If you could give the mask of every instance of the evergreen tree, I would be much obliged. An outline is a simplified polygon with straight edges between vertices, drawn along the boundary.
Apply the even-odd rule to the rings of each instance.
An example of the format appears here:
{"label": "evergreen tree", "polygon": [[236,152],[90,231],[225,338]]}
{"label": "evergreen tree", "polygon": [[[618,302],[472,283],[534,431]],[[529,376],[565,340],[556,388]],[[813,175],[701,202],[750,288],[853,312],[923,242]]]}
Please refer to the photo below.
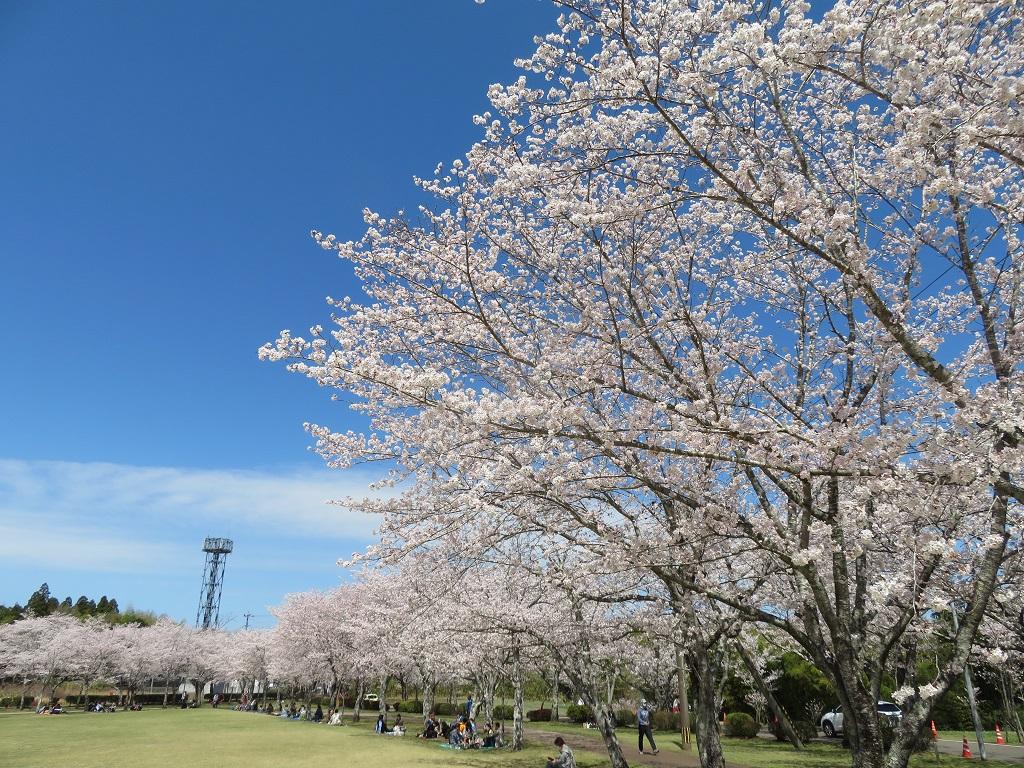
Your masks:
{"label": "evergreen tree", "polygon": [[96,612],[100,614],[105,614],[111,611],[109,600],[106,595],[102,595],[100,599],[96,606]]}
{"label": "evergreen tree", "polygon": [[78,599],[74,605],[74,609],[76,613],[82,616],[90,615],[90,601],[86,596],[82,595]]}
{"label": "evergreen tree", "polygon": [[30,597],[26,604],[26,609],[38,616],[44,616],[49,615],[52,611],[50,591],[48,584],[44,582]]}

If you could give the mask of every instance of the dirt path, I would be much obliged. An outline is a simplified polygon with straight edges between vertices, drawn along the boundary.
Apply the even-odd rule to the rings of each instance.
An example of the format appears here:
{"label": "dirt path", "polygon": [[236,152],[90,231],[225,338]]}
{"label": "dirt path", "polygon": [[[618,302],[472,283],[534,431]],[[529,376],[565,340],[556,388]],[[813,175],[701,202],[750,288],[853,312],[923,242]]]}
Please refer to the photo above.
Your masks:
{"label": "dirt path", "polygon": [[[641,755],[635,744],[636,733],[632,731],[625,731],[620,736],[620,744],[624,756],[629,764],[639,763],[656,768],[701,768],[694,743],[691,752],[681,752],[674,748],[668,750],[662,749],[656,756],[649,751]],[[556,736],[561,735],[571,747],[579,747],[603,755],[607,754],[603,741],[598,734],[581,734],[575,730],[562,733],[554,730],[536,730],[527,728],[525,734],[530,740],[544,744],[551,744]],[[678,746],[679,741],[672,739],[672,734],[662,733],[656,735],[656,739],[663,739],[665,745]],[[748,768],[747,765],[726,760],[726,765],[730,768]]]}

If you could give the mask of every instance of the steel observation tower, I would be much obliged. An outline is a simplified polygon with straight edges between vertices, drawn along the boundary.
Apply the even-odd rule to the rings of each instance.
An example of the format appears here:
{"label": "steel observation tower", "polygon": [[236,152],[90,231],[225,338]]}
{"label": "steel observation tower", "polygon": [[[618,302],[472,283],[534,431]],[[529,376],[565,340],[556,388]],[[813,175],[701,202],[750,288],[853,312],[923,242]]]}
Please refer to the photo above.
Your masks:
{"label": "steel observation tower", "polygon": [[202,588],[196,620],[196,627],[206,629],[216,626],[219,620],[219,610],[227,555],[233,551],[233,541],[226,538],[206,538],[203,547],[206,557],[204,567]]}

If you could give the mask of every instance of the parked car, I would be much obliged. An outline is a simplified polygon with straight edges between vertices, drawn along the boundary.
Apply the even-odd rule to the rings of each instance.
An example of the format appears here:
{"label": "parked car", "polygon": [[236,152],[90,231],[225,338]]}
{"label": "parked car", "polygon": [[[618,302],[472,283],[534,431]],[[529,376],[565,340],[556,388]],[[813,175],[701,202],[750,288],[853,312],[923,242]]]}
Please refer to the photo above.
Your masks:
{"label": "parked car", "polygon": [[364,695],[363,702],[368,703],[379,703],[379,698],[378,694],[374,693],[369,693]]}
{"label": "parked car", "polygon": [[[821,719],[820,725],[825,737],[832,737],[843,732],[843,714],[841,705],[837,705],[830,711],[825,713]],[[876,707],[880,716],[888,719],[895,724],[902,720],[902,711],[895,704],[885,701],[879,701]]]}

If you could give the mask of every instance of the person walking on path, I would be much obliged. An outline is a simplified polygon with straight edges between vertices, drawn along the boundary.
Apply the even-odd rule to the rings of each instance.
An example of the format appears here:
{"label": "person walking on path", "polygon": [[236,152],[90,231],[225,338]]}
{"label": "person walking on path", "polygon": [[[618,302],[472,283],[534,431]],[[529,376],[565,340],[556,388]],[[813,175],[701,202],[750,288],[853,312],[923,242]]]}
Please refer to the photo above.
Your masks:
{"label": "person walking on path", "polygon": [[639,750],[641,754],[644,754],[644,739],[645,733],[655,755],[661,751],[656,747],[651,726],[651,713],[646,700],[642,700],[639,708],[637,712],[638,736]]}

